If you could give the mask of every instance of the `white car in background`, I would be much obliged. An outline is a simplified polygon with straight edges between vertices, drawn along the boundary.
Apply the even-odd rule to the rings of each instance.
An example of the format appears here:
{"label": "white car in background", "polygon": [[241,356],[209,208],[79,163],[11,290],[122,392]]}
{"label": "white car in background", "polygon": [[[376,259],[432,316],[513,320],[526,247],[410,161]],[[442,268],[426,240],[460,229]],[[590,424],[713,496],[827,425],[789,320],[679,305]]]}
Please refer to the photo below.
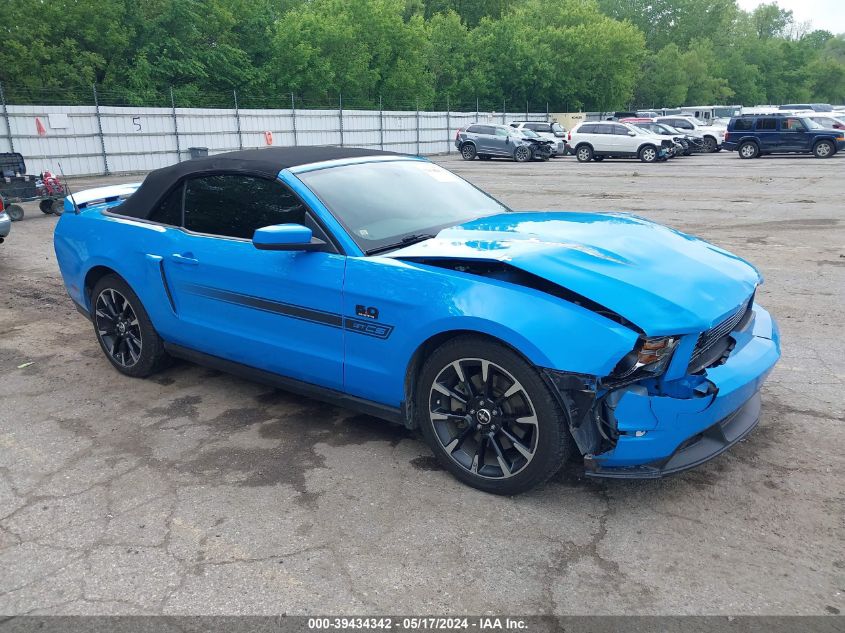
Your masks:
{"label": "white car in background", "polygon": [[532,131],[542,139],[552,141],[552,156],[565,156],[565,141],[566,131],[558,122],[530,121],[513,121],[508,125],[519,130],[527,129]]}
{"label": "white car in background", "polygon": [[845,130],[845,115],[838,114],[834,112],[829,114],[821,114],[812,112],[810,113],[804,113],[800,115],[813,121],[828,129]]}
{"label": "white car in background", "polygon": [[615,121],[593,121],[580,123],[569,132],[568,144],[579,162],[600,161],[606,158],[638,158],[645,163],[666,160],[675,145],[673,141],[650,133],[633,125]]}
{"label": "white car in background", "polygon": [[720,150],[726,133],[726,128],[709,125],[700,120],[690,116],[676,115],[657,117],[656,121],[670,126],[680,130],[694,137],[701,138],[704,145],[704,151],[709,152],[715,152]]}

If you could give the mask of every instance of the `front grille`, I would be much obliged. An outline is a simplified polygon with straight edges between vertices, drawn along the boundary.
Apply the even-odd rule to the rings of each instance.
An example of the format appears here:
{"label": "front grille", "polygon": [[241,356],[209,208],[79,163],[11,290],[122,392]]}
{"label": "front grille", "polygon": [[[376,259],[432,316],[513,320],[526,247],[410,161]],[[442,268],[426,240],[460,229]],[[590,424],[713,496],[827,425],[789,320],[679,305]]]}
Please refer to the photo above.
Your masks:
{"label": "front grille", "polygon": [[728,347],[728,335],[744,323],[751,314],[754,295],[752,295],[730,316],[714,327],[700,334],[692,355],[688,368],[688,373],[694,373],[709,366],[720,358]]}

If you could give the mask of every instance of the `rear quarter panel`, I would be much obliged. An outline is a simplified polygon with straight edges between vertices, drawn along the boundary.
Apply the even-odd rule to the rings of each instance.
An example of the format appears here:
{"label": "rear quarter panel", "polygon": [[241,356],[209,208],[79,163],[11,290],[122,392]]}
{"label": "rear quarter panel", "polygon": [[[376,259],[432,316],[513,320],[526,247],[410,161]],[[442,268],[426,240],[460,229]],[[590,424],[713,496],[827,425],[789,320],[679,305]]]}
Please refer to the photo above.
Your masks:
{"label": "rear quarter panel", "polygon": [[155,254],[166,252],[170,238],[168,232],[173,230],[163,226],[102,214],[103,208],[96,207],[84,210],[80,214],[68,213],[62,215],[54,231],[54,245],[59,267],[69,295],[79,305],[90,312],[90,300],[85,291],[85,279],[90,270],[98,266],[110,268],[126,280],[139,297],[158,330],[164,334],[174,326],[174,316],[167,298],[159,266],[160,256]]}

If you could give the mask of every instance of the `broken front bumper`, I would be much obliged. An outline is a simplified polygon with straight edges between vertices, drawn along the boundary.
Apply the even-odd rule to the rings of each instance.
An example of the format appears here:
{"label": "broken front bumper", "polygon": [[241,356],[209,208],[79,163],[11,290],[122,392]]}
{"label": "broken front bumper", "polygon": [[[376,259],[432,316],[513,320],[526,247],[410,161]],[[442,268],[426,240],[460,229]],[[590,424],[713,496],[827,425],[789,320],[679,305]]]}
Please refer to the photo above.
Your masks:
{"label": "broken front bumper", "polygon": [[694,389],[677,389],[675,395],[650,395],[645,388],[636,386],[626,388],[612,410],[619,434],[614,448],[602,454],[585,456],[585,467],[587,475],[599,477],[636,478],[654,478],[692,468],[718,455],[751,432],[759,420],[761,386],[780,356],[779,332],[775,322],[765,310],[755,304],[753,325],[744,331],[731,334],[736,344],[723,364],[707,369],[704,376],[706,380]]}

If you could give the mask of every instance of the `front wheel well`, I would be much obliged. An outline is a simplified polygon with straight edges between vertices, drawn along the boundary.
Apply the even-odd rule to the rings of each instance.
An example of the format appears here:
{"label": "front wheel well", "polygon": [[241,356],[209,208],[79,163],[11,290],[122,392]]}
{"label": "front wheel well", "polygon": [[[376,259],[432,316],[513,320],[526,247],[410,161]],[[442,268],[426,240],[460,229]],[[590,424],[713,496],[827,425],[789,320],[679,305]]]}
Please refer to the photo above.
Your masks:
{"label": "front wheel well", "polygon": [[459,330],[441,332],[430,337],[421,343],[413,353],[406,369],[404,388],[403,418],[405,426],[410,429],[416,428],[417,423],[413,416],[415,388],[420,369],[427,358],[438,348],[450,340],[464,336],[471,336],[488,340],[505,346],[523,358],[529,364],[533,364],[523,353],[502,339],[474,330]]}

